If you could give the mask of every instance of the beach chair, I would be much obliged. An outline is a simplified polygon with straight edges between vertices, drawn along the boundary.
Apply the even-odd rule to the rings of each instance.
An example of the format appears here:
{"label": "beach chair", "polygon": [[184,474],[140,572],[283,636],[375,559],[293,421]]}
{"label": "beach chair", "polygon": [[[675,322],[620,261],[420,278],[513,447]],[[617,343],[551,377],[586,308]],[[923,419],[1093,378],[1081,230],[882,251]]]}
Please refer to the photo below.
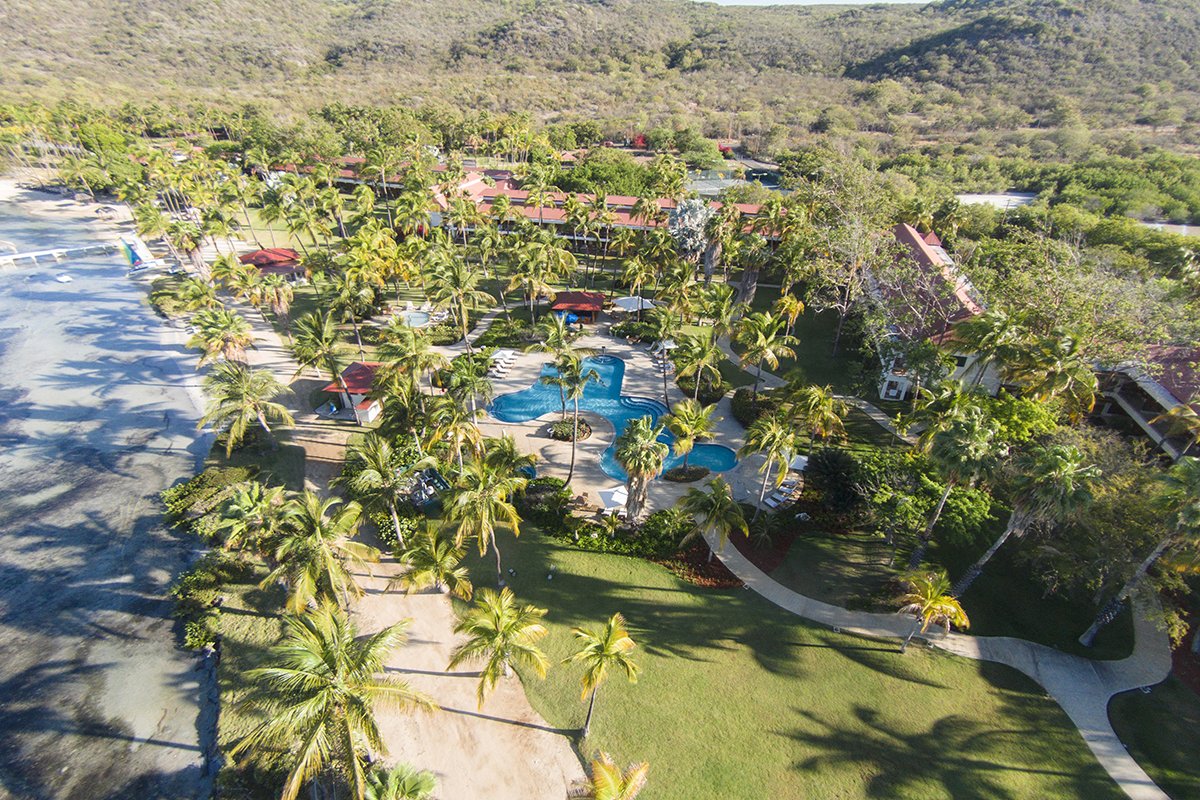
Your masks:
{"label": "beach chair", "polygon": [[769,508],[774,509],[780,505],[780,501],[775,495],[771,495],[764,500],[764,504]]}

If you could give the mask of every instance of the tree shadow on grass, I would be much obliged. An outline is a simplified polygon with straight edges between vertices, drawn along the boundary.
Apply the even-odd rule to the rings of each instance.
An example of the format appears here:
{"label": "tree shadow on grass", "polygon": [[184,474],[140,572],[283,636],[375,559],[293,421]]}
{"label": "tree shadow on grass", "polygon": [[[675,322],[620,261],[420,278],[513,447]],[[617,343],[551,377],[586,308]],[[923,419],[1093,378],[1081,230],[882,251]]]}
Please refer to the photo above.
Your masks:
{"label": "tree shadow on grass", "polygon": [[957,715],[942,716],[920,731],[905,730],[888,721],[878,709],[854,705],[853,721],[826,719],[800,708],[795,709],[802,726],[786,735],[816,754],[794,764],[796,770],[809,771],[831,766],[841,770],[852,768],[865,775],[864,795],[878,798],[946,796],[957,798],[1025,798],[1035,789],[1021,775],[1036,776],[1038,786],[1056,788],[1041,796],[1102,797],[1117,796],[1110,780],[1099,769],[1086,772],[1056,765],[1053,754],[1036,751],[1040,763],[1022,763],[1014,746],[1041,739],[1045,733],[1032,719],[1005,720],[1009,727],[989,728],[984,722]]}

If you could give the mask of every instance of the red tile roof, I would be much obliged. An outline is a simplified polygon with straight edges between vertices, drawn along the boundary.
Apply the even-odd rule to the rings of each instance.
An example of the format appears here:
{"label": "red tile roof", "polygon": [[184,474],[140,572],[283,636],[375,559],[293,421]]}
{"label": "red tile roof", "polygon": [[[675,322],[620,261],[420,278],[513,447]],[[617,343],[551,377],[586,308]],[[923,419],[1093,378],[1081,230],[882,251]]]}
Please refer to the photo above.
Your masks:
{"label": "red tile roof", "polygon": [[[353,362],[343,370],[341,377],[351,395],[365,395],[372,389],[374,378],[377,371],[382,366],[380,362]],[[322,391],[339,393],[343,391],[342,384],[335,380],[324,387]]]}
{"label": "red tile roof", "polygon": [[599,312],[603,306],[605,295],[599,292],[570,291],[568,292],[561,292],[556,295],[551,308],[556,311],[564,310],[569,311]]}
{"label": "red tile roof", "polygon": [[966,278],[960,274],[949,255],[941,246],[935,234],[922,235],[909,225],[901,223],[892,228],[896,241],[907,249],[909,257],[922,269],[937,273],[950,289],[957,304],[957,308],[949,309],[945,320],[931,320],[928,329],[931,334],[943,334],[948,325],[980,314],[985,310],[982,302],[976,297],[974,288]]}
{"label": "red tile roof", "polygon": [[251,252],[239,257],[240,263],[253,265],[258,267],[281,266],[290,266],[296,264],[299,260],[299,254],[295,250],[288,248],[269,248]]}

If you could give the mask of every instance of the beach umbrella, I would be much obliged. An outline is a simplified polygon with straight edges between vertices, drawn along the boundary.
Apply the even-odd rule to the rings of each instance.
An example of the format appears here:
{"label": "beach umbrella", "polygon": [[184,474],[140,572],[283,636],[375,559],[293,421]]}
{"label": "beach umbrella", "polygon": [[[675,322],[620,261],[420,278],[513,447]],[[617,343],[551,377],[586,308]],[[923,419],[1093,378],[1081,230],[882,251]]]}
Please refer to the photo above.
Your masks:
{"label": "beach umbrella", "polygon": [[651,300],[633,296],[619,298],[613,301],[613,305],[622,310],[628,312],[635,312],[640,309],[644,310],[654,308],[654,304]]}
{"label": "beach umbrella", "polygon": [[626,486],[622,485],[611,489],[601,490],[599,493],[600,500],[604,505],[606,510],[614,509],[624,507],[628,499],[628,492]]}

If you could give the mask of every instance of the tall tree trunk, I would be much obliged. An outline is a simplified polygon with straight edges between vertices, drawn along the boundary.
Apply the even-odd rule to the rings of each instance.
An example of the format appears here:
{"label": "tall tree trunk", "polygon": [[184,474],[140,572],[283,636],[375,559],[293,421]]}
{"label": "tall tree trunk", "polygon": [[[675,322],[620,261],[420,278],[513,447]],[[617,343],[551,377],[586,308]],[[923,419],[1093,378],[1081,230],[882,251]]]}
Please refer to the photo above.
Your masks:
{"label": "tall tree trunk", "polygon": [[752,522],[758,519],[764,503],[767,486],[772,466],[770,458],[768,461],[764,466],[764,475],[760,491],[759,501],[754,514],[752,518]]}
{"label": "tall tree trunk", "polygon": [[272,449],[277,449],[277,445],[274,440],[271,430],[265,418],[264,414],[261,411],[257,413],[257,419],[259,424],[266,434]]}
{"label": "tall tree trunk", "polygon": [[901,654],[905,653],[911,641],[919,630],[921,625],[921,621],[919,617],[913,621],[914,622],[910,631],[902,643],[900,650]]}
{"label": "tall tree trunk", "polygon": [[591,693],[584,725],[582,731],[582,737],[586,738],[590,730],[590,726],[592,719],[598,688],[598,686],[594,686]]}
{"label": "tall tree trunk", "polygon": [[[395,503],[389,502],[388,507],[393,523],[398,542],[399,549],[405,548],[405,543]],[[418,443],[418,451],[420,448],[419,441]]]}
{"label": "tall tree trunk", "polygon": [[499,589],[504,586],[504,581],[502,576],[501,555],[497,545],[494,530],[491,539],[491,546],[495,556],[497,579],[497,585]]}
{"label": "tall tree trunk", "polygon": [[998,550],[1012,534],[1023,528],[1025,524],[1024,516],[1014,511],[1005,530],[989,548],[964,574],[954,586],[951,592],[951,596],[957,598],[962,597],[981,573],[984,567]]}
{"label": "tall tree trunk", "polygon": [[579,418],[579,402],[577,397],[574,401],[575,406],[574,410],[572,440],[571,459],[568,476],[566,481],[569,485],[573,476],[573,472],[576,460],[576,456],[577,442],[579,430],[578,424]]}
{"label": "tall tree trunk", "polygon": [[954,482],[948,482],[929,520],[925,529],[911,555],[908,565],[909,570],[916,570],[922,561],[932,537],[934,528],[943,510],[949,495],[954,486]]}
{"label": "tall tree trunk", "polygon": [[1120,612],[1124,602],[1144,579],[1149,569],[1175,541],[1174,535],[1170,535],[1161,540],[1154,549],[1143,561],[1117,594],[1097,615],[1091,626],[1079,639],[1080,644],[1086,647],[1091,647],[1096,636],[1102,628],[1111,622]]}

